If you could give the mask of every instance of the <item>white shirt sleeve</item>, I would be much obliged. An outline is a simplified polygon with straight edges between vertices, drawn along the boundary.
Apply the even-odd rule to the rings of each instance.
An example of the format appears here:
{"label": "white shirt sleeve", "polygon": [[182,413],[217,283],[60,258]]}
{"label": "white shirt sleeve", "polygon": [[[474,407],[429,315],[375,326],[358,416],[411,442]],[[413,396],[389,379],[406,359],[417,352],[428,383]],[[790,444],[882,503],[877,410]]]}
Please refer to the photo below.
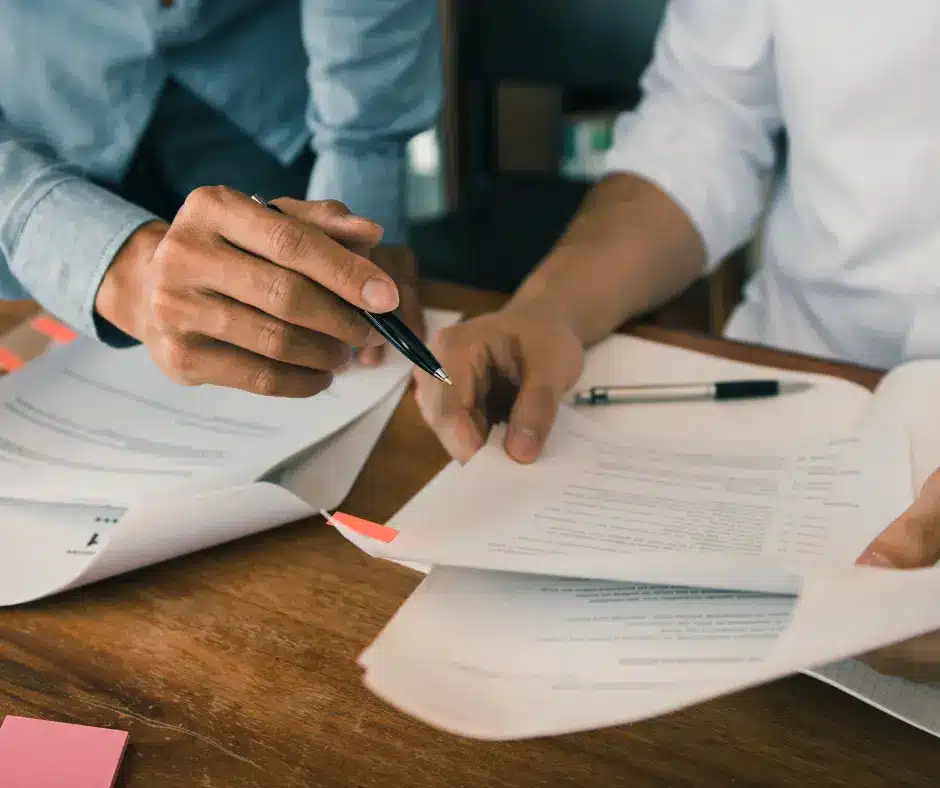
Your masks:
{"label": "white shirt sleeve", "polygon": [[763,180],[774,164],[773,135],[780,127],[769,3],[765,0],[673,0],[667,8],[651,63],[642,77],[643,99],[635,112],[623,114],[618,120],[606,168],[609,173],[632,173],[656,184],[685,211],[703,238],[709,272],[752,235],[764,204]]}

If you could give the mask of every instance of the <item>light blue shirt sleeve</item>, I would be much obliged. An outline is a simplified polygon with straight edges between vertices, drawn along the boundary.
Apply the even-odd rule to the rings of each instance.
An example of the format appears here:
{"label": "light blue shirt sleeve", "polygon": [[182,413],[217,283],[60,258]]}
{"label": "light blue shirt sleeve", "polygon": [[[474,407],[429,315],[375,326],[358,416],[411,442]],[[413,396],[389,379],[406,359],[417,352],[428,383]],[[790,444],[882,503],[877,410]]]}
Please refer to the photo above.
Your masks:
{"label": "light blue shirt sleeve", "polygon": [[406,147],[410,138],[435,124],[443,98],[441,40],[436,0],[301,0],[302,32],[309,59],[308,80],[310,91],[307,120],[317,158],[308,187],[308,199],[337,199],[347,204],[352,211],[378,222],[384,229],[383,243],[396,244],[407,242],[405,212]]}
{"label": "light blue shirt sleeve", "polygon": [[[103,275],[118,250],[136,229],[157,217],[84,179],[76,169],[62,162],[42,143],[19,131],[0,116],[0,298],[32,298],[61,320],[85,335],[110,342],[112,338],[99,333],[94,316],[94,300]],[[121,338],[113,337],[114,343],[127,344]]]}

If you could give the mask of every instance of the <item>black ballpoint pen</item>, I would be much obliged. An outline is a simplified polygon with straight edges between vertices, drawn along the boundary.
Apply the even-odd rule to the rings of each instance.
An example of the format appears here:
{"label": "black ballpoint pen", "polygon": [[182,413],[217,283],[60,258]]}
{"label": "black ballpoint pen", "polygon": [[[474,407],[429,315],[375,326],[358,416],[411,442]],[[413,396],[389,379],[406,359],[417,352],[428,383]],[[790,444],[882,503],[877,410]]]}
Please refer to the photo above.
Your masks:
{"label": "black ballpoint pen", "polygon": [[[373,314],[355,305],[349,304],[407,359],[435,378],[451,386],[452,382],[441,365],[426,346],[394,312]],[[255,193],[251,199],[263,206],[279,213],[284,213],[278,207],[266,201]]]}

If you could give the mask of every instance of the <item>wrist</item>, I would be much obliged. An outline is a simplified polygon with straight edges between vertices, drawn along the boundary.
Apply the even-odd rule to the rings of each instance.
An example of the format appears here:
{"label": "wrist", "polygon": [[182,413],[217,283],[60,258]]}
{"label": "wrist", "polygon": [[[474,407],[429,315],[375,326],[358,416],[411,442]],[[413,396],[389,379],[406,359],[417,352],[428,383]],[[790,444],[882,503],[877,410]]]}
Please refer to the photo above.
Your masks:
{"label": "wrist", "polygon": [[585,319],[585,314],[598,305],[587,298],[571,275],[579,269],[577,260],[565,260],[564,249],[556,249],[530,277],[524,282],[506,305],[509,310],[523,310],[543,316],[551,320],[564,322],[585,348],[597,340],[592,331],[589,319]]}
{"label": "wrist", "polygon": [[154,221],[143,225],[131,234],[116,254],[103,277],[95,298],[95,310],[96,316],[133,338],[142,341],[145,327],[143,319],[145,312],[142,308],[147,296],[145,271],[156,249],[170,226],[164,222]]}

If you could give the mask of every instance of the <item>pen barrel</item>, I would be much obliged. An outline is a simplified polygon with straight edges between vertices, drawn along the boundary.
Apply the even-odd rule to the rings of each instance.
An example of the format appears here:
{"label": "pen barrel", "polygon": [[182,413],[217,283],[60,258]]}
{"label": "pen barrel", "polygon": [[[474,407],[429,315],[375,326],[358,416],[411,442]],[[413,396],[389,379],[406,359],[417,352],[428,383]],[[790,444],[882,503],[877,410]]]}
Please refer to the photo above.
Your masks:
{"label": "pen barrel", "polygon": [[775,380],[737,380],[712,383],[696,383],[631,386],[596,386],[576,395],[575,403],[585,405],[671,402],[684,401],[752,399],[766,397],[772,397],[785,392],[801,391],[808,387],[808,383],[796,381],[782,382]]}
{"label": "pen barrel", "polygon": [[433,376],[440,366],[436,359],[417,336],[395,313],[386,313],[374,314],[357,307],[357,311],[394,347],[406,358],[417,366]]}
{"label": "pen barrel", "polygon": [[592,387],[588,392],[577,395],[576,403],[583,404],[648,403],[686,401],[697,401],[716,398],[716,384],[677,384],[675,385],[653,386]]}
{"label": "pen barrel", "polygon": [[722,382],[715,384],[715,399],[720,400],[768,397],[777,395],[780,391],[779,381],[773,380],[742,380]]}

